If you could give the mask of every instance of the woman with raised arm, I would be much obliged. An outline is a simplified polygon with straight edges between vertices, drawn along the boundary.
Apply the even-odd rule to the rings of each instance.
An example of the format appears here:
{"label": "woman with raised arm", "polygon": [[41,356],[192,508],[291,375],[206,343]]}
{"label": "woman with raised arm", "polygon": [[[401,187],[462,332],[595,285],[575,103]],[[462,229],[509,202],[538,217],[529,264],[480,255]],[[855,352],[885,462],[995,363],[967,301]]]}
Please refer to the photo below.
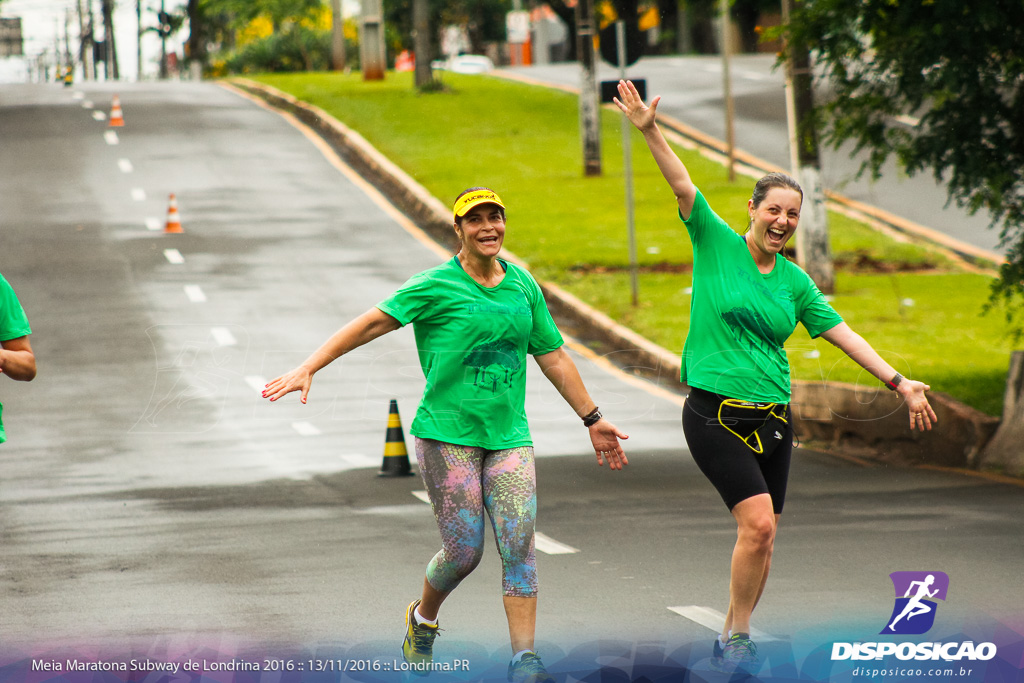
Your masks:
{"label": "woman with raised arm", "polygon": [[403,655],[411,672],[424,675],[432,671],[432,645],[438,634],[438,612],[445,599],[480,562],[485,538],[484,510],[490,517],[502,562],[504,603],[513,653],[507,676],[515,683],[547,683],[552,681],[534,648],[538,588],[535,553],[536,478],[532,443],[524,409],[527,353],[534,356],[542,372],[584,422],[599,465],[606,460],[613,471],[629,463],[618,440],[629,438],[603,417],[588,393],[548,311],[541,290],[530,273],[498,257],[506,231],[505,205],[491,189],[476,187],[462,192],[454,203],[454,228],[462,247],[449,261],[412,277],[395,294],[340,329],[300,366],[268,383],[263,395],[273,402],[296,390],[305,404],[315,373],[347,352],[412,322],[426,387],[410,431],[415,437],[416,456],[442,538],[442,548],[427,565],[421,596],[407,607]]}
{"label": "woman with raised arm", "polygon": [[749,221],[743,236],[732,229],[712,210],[692,180],[687,169],[667,143],[656,122],[657,96],[647,107],[630,81],[619,81],[617,105],[642,134],[658,166],[672,190],[693,245],[694,260],[690,324],[682,355],[681,381],[691,387],[682,415],[685,439],[697,465],[717,490],[737,523],[737,537],[731,561],[729,606],[722,634],[714,643],[712,665],[724,671],[756,669],[758,662],[756,645],[750,638],[750,618],[767,582],[778,522],[783,509],[793,442],[789,405],[791,395],[790,370],[783,344],[801,322],[813,338],[821,335],[903,398],[909,410],[910,428],[930,429],[937,418],[925,395],[929,385],[903,377],[841,319],[804,271],[779,253],[797,229],[803,196],[797,181],[782,173],[770,173],[758,181],[747,204]]}

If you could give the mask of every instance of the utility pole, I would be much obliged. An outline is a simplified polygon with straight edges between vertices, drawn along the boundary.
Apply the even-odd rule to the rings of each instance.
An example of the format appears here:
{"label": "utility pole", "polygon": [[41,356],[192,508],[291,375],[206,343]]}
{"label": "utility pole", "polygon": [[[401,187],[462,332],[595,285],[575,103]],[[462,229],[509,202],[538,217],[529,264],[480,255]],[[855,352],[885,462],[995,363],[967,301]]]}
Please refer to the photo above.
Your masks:
{"label": "utility pole", "polygon": [[102,0],[102,8],[105,36],[105,59],[107,67],[107,78],[114,80],[120,80],[113,22],[113,0]]}
{"label": "utility pole", "polygon": [[575,6],[577,53],[581,68],[581,85],[579,97],[579,114],[584,163],[584,175],[588,177],[601,175],[600,123],[599,115],[594,44],[596,29],[593,0],[578,0]]}
{"label": "utility pole", "polygon": [[346,64],[346,54],[344,34],[344,18],[342,4],[342,0],[331,0],[332,12],[332,44],[331,67],[333,71],[344,71]]}
{"label": "utility pole", "polygon": [[[796,162],[794,172],[804,192],[804,200],[801,212],[800,228],[797,232],[797,261],[824,294],[832,294],[835,289],[835,275],[830,251],[827,215],[821,178],[821,168],[817,133],[811,116],[813,108],[813,76],[807,46],[789,40],[787,44],[787,107],[789,111],[787,118],[791,126],[790,139],[795,151],[791,148],[791,156]],[[787,27],[793,8],[794,0],[782,0],[782,22]]]}
{"label": "utility pole", "polygon": [[79,47],[79,59],[82,65],[83,71],[83,80],[93,80],[95,76],[92,66],[93,62],[93,50],[92,29],[91,25],[86,26],[86,18],[83,9],[82,0],[77,0],[77,11],[79,23],[80,38]]}
{"label": "utility pole", "polygon": [[167,15],[165,7],[165,0],[161,0],[160,8],[158,16],[160,23],[160,29],[159,33],[161,38],[161,58],[159,72],[159,76],[161,80],[166,80],[168,76],[167,43]]}
{"label": "utility pole", "polygon": [[382,0],[363,0],[362,4],[360,42],[360,58],[364,81],[369,80],[383,80],[385,76],[386,65],[385,54],[384,29]]}
{"label": "utility pole", "polygon": [[142,0],[136,0],[137,37],[137,81],[141,82],[142,80],[143,69],[142,60],[142,39],[143,35],[142,16]]}
{"label": "utility pole", "polygon": [[413,33],[415,60],[415,86],[420,89],[432,82],[430,27],[429,4],[428,0],[413,0]]}
{"label": "utility pole", "polygon": [[721,43],[723,86],[726,119],[725,124],[728,164],[728,178],[731,183],[736,181],[735,163],[735,109],[731,83],[731,19],[729,9],[729,0],[720,0],[721,22]]}

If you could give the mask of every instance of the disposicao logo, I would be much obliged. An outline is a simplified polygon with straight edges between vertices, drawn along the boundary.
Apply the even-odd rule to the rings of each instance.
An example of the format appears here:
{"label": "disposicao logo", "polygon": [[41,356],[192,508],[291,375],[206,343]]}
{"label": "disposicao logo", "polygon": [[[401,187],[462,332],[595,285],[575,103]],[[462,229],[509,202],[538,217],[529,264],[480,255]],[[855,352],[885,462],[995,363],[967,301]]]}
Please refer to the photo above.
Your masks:
{"label": "disposicao logo", "polygon": [[[939,571],[901,571],[890,574],[895,590],[895,602],[892,613],[880,635],[918,635],[926,633],[934,625],[939,600],[945,601],[949,585],[949,575]],[[996,656],[996,646],[989,642],[975,644],[971,641],[959,642],[873,642],[833,643],[831,660],[879,660],[887,656],[895,656],[901,660],[937,661],[980,660],[990,660]]]}
{"label": "disposicao logo", "polygon": [[949,585],[949,575],[939,571],[902,571],[890,573],[890,577],[894,585],[896,596],[894,608],[887,625],[879,634],[924,634],[933,627],[937,608],[936,599],[945,601]]}

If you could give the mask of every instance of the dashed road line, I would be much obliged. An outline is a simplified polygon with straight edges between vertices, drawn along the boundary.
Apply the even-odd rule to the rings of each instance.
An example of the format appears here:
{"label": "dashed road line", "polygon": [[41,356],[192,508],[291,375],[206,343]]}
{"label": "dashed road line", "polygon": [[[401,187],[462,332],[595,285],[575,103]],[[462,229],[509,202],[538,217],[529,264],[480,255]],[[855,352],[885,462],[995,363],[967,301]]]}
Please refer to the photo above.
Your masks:
{"label": "dashed road line", "polygon": [[160,220],[154,217],[146,217],[145,222],[146,228],[151,231],[156,231],[161,230],[162,226]]}
{"label": "dashed road line", "polygon": [[291,424],[292,428],[299,434],[303,436],[313,436],[320,435],[322,432],[316,426],[311,423],[303,421],[298,421]]}
{"label": "dashed road line", "polygon": [[131,195],[133,200],[141,202],[146,200],[146,191],[142,188],[133,188],[131,191]]}
{"label": "dashed road line", "polygon": [[381,464],[380,459],[372,458],[364,454],[355,453],[351,454],[344,454],[340,456],[340,459],[346,462],[351,468],[367,469],[377,467]]}
{"label": "dashed road line", "polygon": [[211,333],[219,346],[233,346],[238,344],[236,339],[229,329],[222,327],[216,327],[211,329]]}
{"label": "dashed road line", "polygon": [[178,249],[169,248],[162,251],[166,259],[170,264],[179,265],[184,264],[185,260],[183,256]]}
{"label": "dashed road line", "polygon": [[[667,607],[670,611],[674,612],[717,633],[721,633],[725,623],[725,615],[715,609],[703,606],[690,605],[688,606],[681,606]],[[779,639],[755,628],[751,628],[750,633],[751,638],[758,642],[767,642],[778,641]]]}
{"label": "dashed road line", "polygon": [[121,171],[126,174],[132,173],[134,169],[132,164],[130,160],[126,158],[120,158],[118,161],[118,165]]}
{"label": "dashed road line", "polygon": [[245,382],[254,390],[261,393],[265,388],[268,382],[265,377],[257,375],[250,375],[245,377]]}
{"label": "dashed road line", "polygon": [[104,131],[104,138],[108,145],[118,145],[119,141],[116,131],[110,130]]}
{"label": "dashed road line", "polygon": [[103,112],[95,109],[92,113],[92,118],[97,121],[102,121],[106,120],[106,114]]}
{"label": "dashed road line", "polygon": [[580,553],[580,550],[571,546],[561,543],[540,532],[535,532],[535,546],[536,550],[551,555]]}
{"label": "dashed road line", "polygon": [[420,500],[425,503],[430,504],[430,500],[427,491],[423,490],[412,491],[412,495],[413,495]]}
{"label": "dashed road line", "polygon": [[196,303],[202,303],[207,301],[207,297],[199,285],[185,285],[184,288],[185,293],[191,302]]}

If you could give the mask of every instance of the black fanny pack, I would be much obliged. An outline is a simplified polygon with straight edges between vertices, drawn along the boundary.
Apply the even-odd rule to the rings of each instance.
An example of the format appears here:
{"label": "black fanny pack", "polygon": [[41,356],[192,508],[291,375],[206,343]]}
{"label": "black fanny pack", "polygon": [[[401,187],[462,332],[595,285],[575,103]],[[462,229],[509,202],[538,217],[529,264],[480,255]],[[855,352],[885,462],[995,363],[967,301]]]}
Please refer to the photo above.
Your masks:
{"label": "black fanny pack", "polygon": [[719,424],[742,441],[761,459],[768,459],[774,451],[786,438],[790,417],[789,406],[785,404],[769,403],[758,403],[726,398],[718,406],[717,417]]}

